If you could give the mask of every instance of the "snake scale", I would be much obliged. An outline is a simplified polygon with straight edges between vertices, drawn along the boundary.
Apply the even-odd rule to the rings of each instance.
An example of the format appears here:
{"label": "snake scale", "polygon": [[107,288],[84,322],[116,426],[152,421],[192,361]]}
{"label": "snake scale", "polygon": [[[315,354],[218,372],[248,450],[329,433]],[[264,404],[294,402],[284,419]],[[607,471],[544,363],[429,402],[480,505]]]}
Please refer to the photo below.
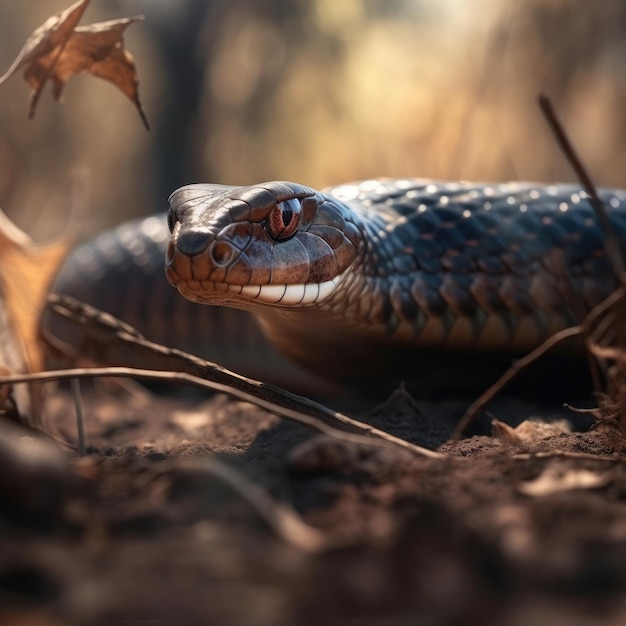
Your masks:
{"label": "snake scale", "polygon": [[[350,383],[390,376],[404,377],[407,369],[428,370],[433,355],[491,353],[514,355],[534,347],[551,334],[576,322],[616,287],[612,269],[604,249],[604,237],[584,192],[577,185],[541,185],[526,183],[482,184],[405,179],[378,179],[336,186],[322,192],[291,182],[271,182],[243,187],[202,184],[184,186],[171,195],[168,219],[155,216],[123,225],[74,250],[61,272],[54,290],[88,301],[138,327],[148,338],[199,352],[228,366],[262,378],[280,365],[279,379],[293,370],[283,357],[319,377]],[[626,191],[604,189],[600,193],[621,246],[626,247]],[[165,284],[163,258],[168,281],[188,300],[220,307],[191,306]],[[252,314],[262,330],[260,334],[248,314]]]}

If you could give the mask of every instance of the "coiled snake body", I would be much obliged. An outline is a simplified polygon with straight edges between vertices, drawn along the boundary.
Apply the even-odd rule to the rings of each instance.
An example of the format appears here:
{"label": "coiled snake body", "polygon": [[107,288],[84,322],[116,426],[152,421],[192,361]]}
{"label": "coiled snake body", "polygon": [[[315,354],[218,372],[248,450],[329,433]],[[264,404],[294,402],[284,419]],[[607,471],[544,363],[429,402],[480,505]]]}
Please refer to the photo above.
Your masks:
{"label": "coiled snake body", "polygon": [[[172,233],[168,244],[164,223],[154,218],[125,227],[76,251],[61,276],[56,290],[85,298],[85,265],[88,256],[95,266],[134,273],[132,290],[147,290],[144,312],[134,316],[117,314],[131,323],[156,315],[163,332],[141,329],[154,339],[173,342],[168,335],[174,325],[199,333],[189,343],[199,346],[199,335],[207,331],[207,307],[197,307],[190,322],[161,311],[168,305],[156,274],[162,272],[162,254],[166,247],[166,277],[184,297],[197,303],[222,305],[254,313],[272,347],[314,373],[336,380],[361,380],[398,370],[417,364],[428,365],[419,355],[483,351],[514,354],[532,348],[552,333],[576,322],[615,287],[612,269],[604,251],[604,238],[588,200],[577,185],[441,183],[416,179],[378,180],[337,186],[322,193],[294,183],[272,182],[246,187],[193,184],[175,191],[170,199],[169,225]],[[621,245],[626,242],[626,191],[602,190],[601,194]],[[230,333],[217,330],[212,337],[235,343],[245,354],[250,335],[247,319],[237,316]],[[100,285],[88,293],[87,301],[107,291]],[[80,269],[83,293],[71,285]]]}

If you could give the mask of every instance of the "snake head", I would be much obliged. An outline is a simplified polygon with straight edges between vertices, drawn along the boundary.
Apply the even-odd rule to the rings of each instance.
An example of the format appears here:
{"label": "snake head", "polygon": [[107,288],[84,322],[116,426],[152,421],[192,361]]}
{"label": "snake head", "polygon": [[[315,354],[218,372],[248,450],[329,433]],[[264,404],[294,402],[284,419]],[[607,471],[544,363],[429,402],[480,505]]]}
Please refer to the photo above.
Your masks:
{"label": "snake head", "polygon": [[357,256],[361,233],[348,209],[336,199],[324,195],[310,188],[287,182],[270,182],[248,187],[233,187],[205,184],[188,185],[177,190],[171,195],[168,222],[172,235],[166,258],[166,274],[169,281],[186,299],[207,304],[224,304],[249,309],[251,304],[268,304],[287,307],[313,305],[327,298],[334,290],[344,273]]}

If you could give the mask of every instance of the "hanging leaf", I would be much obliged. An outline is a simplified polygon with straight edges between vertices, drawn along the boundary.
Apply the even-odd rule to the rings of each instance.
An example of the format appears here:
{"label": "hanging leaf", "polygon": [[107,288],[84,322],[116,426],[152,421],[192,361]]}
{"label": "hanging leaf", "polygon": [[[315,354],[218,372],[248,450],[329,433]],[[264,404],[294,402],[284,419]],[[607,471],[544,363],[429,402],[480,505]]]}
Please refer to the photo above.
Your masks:
{"label": "hanging leaf", "polygon": [[33,117],[41,94],[48,80],[52,81],[54,98],[59,100],[65,85],[72,76],[84,71],[112,83],[133,102],[148,130],[149,125],[139,97],[138,86],[139,82],[133,56],[124,49],[123,35],[130,24],[143,20],[143,16],[124,18],[78,27],[79,22],[90,0],[81,0],[64,11],[50,18],[30,36],[11,67],[0,79],[0,85],[22,68],[24,77],[33,90],[29,112],[29,118]]}

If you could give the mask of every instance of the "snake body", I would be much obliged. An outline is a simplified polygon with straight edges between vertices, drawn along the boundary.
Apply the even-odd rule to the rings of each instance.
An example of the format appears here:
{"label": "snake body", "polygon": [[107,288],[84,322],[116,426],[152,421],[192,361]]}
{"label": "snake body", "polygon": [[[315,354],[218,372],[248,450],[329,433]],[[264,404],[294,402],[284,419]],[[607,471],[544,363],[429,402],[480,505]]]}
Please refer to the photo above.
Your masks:
{"label": "snake body", "polygon": [[[128,294],[136,294],[135,315],[111,311],[132,324],[140,317],[140,329],[155,340],[181,344],[180,332],[197,349],[202,334],[212,336],[206,307],[187,306],[171,289],[171,299],[162,288],[162,259],[165,250],[167,278],[187,300],[248,311],[259,321],[265,338],[249,333],[250,322],[237,311],[214,310],[212,324],[226,324],[212,333],[214,342],[244,351],[252,340],[257,350],[275,349],[313,373],[341,381],[365,378],[416,364],[422,354],[494,352],[513,354],[532,348],[555,331],[575,323],[615,288],[613,272],[604,250],[604,237],[585,194],[575,185],[542,186],[528,183],[482,184],[380,179],[342,185],[321,192],[292,182],[271,182],[242,188],[201,184],[182,187],[170,196],[169,226],[172,234],[169,243],[164,221],[154,217],[127,225],[75,251],[61,275],[56,289],[94,302],[93,292],[107,300],[103,286],[92,288],[85,280],[85,266],[93,265],[91,276],[103,271],[102,281],[113,273],[111,299],[129,282]],[[626,191],[601,190],[617,238],[626,249]]]}

